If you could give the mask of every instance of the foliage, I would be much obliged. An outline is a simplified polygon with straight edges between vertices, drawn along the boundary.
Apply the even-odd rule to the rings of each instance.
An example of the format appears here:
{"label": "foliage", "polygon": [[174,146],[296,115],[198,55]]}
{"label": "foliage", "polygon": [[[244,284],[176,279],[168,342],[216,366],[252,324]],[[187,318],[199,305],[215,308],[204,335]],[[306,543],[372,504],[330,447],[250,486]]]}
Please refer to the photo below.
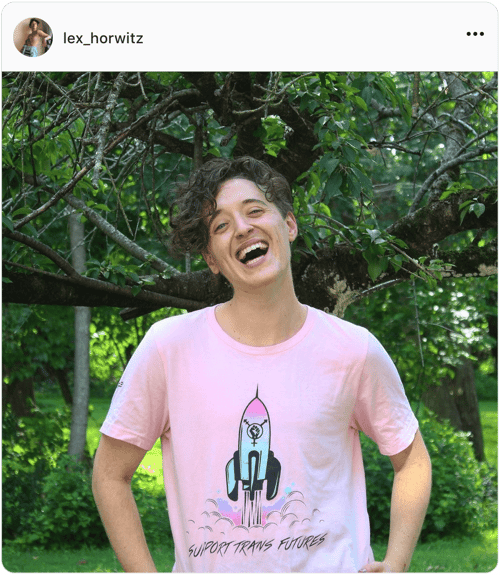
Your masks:
{"label": "foliage", "polygon": [[[177,309],[191,310],[221,301],[227,295],[212,282],[202,258],[191,253],[178,260],[167,249],[173,184],[192,170],[195,155],[235,157],[246,154],[266,160],[290,180],[301,234],[294,251],[294,280],[300,301],[339,313],[339,294],[350,303],[348,318],[373,330],[395,359],[411,397],[418,399],[426,382],[441,378],[463,356],[476,358],[482,374],[495,376],[490,352],[495,344],[486,336],[485,316],[495,312],[485,307],[487,290],[494,290],[484,276],[496,274],[496,73],[274,73],[23,73],[6,73],[3,78],[3,301],[94,306],[91,349],[92,393],[108,395],[131,353],[151,322]],[[4,386],[31,378],[35,383],[55,381],[54,368],[70,381],[73,344],[71,310],[18,307],[12,304],[4,308]],[[6,446],[13,459],[4,472],[7,535],[14,537],[31,515],[14,502],[39,492],[32,509],[41,522],[43,480],[50,474],[51,484],[73,485],[68,466],[55,467],[62,446],[52,447],[47,437],[44,457],[36,457],[30,424],[26,423],[22,444],[14,439]],[[73,271],[67,229],[68,214],[76,210],[86,225],[87,273],[81,276]],[[124,325],[115,309],[128,307],[132,318],[162,307],[168,311]],[[149,515],[153,501],[146,498],[138,502],[154,532],[166,530],[159,517]],[[453,453],[464,453],[461,440],[449,436]],[[85,485],[77,483],[78,505],[88,497]],[[415,280],[415,287],[387,289],[409,279]],[[456,279],[472,275],[483,276],[472,284]],[[389,471],[373,469],[386,482]],[[58,526],[50,523],[57,541]],[[441,523],[430,525],[438,534]]]}
{"label": "foliage", "polygon": [[[342,72],[278,73],[14,73],[4,74],[3,197],[5,297],[12,301],[32,301],[28,288],[36,280],[38,302],[147,308],[163,306],[193,309],[226,296],[208,288],[206,276],[181,277],[183,272],[207,269],[201,257],[174,258],[167,250],[172,184],[192,171],[194,155],[203,157],[251,155],[265,160],[283,172],[293,186],[301,236],[294,251],[298,271],[323,259],[328,267],[317,290],[308,289],[304,274],[296,276],[298,291],[316,308],[335,305],[327,277],[348,280],[349,289],[364,292],[391,279],[419,277],[433,289],[444,274],[462,276],[466,273],[493,273],[496,218],[495,198],[496,166],[496,73],[378,73]],[[66,216],[76,210],[86,222],[87,274],[81,277],[70,269]],[[453,210],[448,209],[437,225],[413,216],[419,207],[434,208],[456,202]],[[457,253],[433,254],[449,237],[460,238]],[[327,250],[347,250],[353,261],[343,267]],[[405,234],[399,225],[406,216]]]}
{"label": "foliage", "polygon": [[4,539],[14,539],[31,530],[31,515],[40,511],[42,504],[42,492],[45,479],[55,467],[61,454],[67,450],[69,439],[71,416],[68,409],[57,409],[47,415],[35,409],[31,417],[17,419],[9,407],[3,415],[2,430],[2,454],[3,462],[2,489],[3,535]]}
{"label": "foliage", "polygon": [[[78,548],[84,545],[99,546],[107,545],[107,538],[93,498],[91,486],[91,471],[87,465],[66,454],[69,437],[70,413],[57,410],[47,414],[36,411],[34,416],[17,421],[9,409],[3,419],[3,540],[15,540],[20,546],[34,546],[42,548],[71,547]],[[157,480],[140,468],[134,477],[132,486],[147,538],[152,545],[161,545],[172,538],[169,524],[164,491],[158,488]]]}
{"label": "foliage", "polygon": [[484,442],[485,457],[488,465],[494,469],[498,469],[498,402],[496,401],[479,401],[480,405],[481,419]]}
{"label": "foliage", "polygon": [[[59,393],[58,379],[63,377],[69,386],[73,380],[74,326],[73,312],[71,308],[59,306],[30,306],[19,304],[10,304],[3,307],[2,335],[3,339],[3,386],[10,386],[27,378],[31,378],[35,394],[44,392]],[[160,310],[126,323],[109,308],[97,308],[93,311],[90,329],[90,366],[91,392],[93,397],[110,397],[131,355],[151,325],[169,315],[181,312],[177,310]]]}
{"label": "foliage", "polygon": [[[404,284],[372,294],[357,305],[348,308],[345,318],[367,328],[378,337],[395,363],[404,383],[406,392],[411,401],[419,401],[428,383],[436,383],[452,373],[451,368],[458,365],[464,357],[472,359],[476,365],[478,374],[491,375],[491,379],[483,379],[483,394],[496,396],[495,367],[492,363],[492,353],[497,343],[488,333],[488,316],[496,317],[495,297],[490,303],[489,293],[496,293],[496,282],[494,278],[469,278],[451,280],[445,285],[430,290],[419,281],[414,287],[410,284]],[[490,387],[484,388],[489,383]]]}
{"label": "foliage", "polygon": [[142,317],[135,318],[126,323],[111,308],[95,308],[93,312],[92,322],[90,326],[90,362],[91,392],[93,397],[110,397],[134,351],[152,324],[171,315],[176,315],[182,311],[174,309],[162,309]]}
{"label": "foliage", "polygon": [[58,458],[56,467],[50,471],[44,479],[42,490],[37,495],[41,498],[42,502],[39,508],[30,515],[30,528],[17,540],[26,545],[33,545],[44,548],[51,547],[80,547],[85,544],[96,546],[106,545],[106,535],[94,502],[91,486],[91,476],[88,468],[83,464],[77,461],[71,456],[64,454]]}
{"label": "foliage", "polygon": [[[39,483],[31,494],[31,499],[40,498],[40,503],[32,507],[23,506],[22,511],[25,515],[24,528],[16,533],[16,543],[22,546],[33,546],[41,548],[80,548],[85,545],[100,547],[108,545],[108,540],[93,497],[91,483],[91,474],[88,468],[67,454],[63,454],[57,459],[57,463]],[[171,540],[171,533],[166,506],[165,495],[154,490],[149,491],[144,486],[144,481],[134,477],[132,487],[146,537],[150,545],[159,546]],[[148,478],[150,482],[156,483],[154,478]]]}
{"label": "foliage", "polygon": [[172,534],[169,521],[164,488],[163,485],[159,486],[155,478],[139,468],[134,476],[132,483],[132,487],[145,534],[148,544],[153,547],[164,545],[172,539]]}
{"label": "foliage", "polygon": [[[423,541],[430,541],[444,536],[452,538],[458,537],[474,536],[496,526],[497,473],[485,464],[480,464],[475,460],[471,444],[467,438],[468,434],[456,431],[446,423],[437,422],[433,417],[425,416],[420,419],[420,428],[431,458],[433,469],[433,485],[431,498],[421,537]],[[372,441],[362,436],[362,444],[367,486],[368,509],[373,537],[377,540],[386,540],[389,532],[390,505],[393,471],[389,458],[380,455],[376,446]]]}
{"label": "foliage", "polygon": [[[39,389],[59,388],[56,382],[58,377],[70,378],[72,373],[74,342],[73,309],[65,307],[53,306],[46,308],[39,306],[28,306],[16,304],[3,305],[2,314],[2,355],[3,383],[8,386],[27,379],[33,379]],[[27,356],[30,360],[26,361]]]}
{"label": "foliage", "polygon": [[476,375],[476,386],[478,398],[479,400],[488,401],[498,401],[498,382],[497,378],[485,374],[480,370]]}

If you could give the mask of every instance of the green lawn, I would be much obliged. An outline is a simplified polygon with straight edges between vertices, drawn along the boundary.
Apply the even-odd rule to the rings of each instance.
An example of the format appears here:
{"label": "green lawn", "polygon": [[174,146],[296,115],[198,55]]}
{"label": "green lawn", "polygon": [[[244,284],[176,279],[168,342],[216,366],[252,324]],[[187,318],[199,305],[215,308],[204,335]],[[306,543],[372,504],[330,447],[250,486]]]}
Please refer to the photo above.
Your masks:
{"label": "green lawn", "polygon": [[[40,573],[44,572],[57,573],[64,573],[115,572],[124,572],[111,548],[70,550],[38,550],[20,551],[10,546],[6,546],[2,551],[2,564],[6,570],[15,573]],[[159,571],[171,572],[174,561],[172,547],[166,545],[166,549],[151,549],[152,556]]]}
{"label": "green lawn", "polygon": [[[410,568],[410,572],[420,573],[435,572],[457,573],[462,572],[488,572],[494,569],[497,564],[497,531],[489,531],[481,538],[466,541],[444,540],[419,545],[416,550]],[[58,572],[62,573],[83,572],[123,572],[111,549],[91,549],[51,551],[35,550],[19,552],[8,546],[3,551],[3,567],[11,572],[33,573],[38,572]],[[152,554],[158,569],[163,572],[171,572],[173,564],[173,550],[168,547],[164,549],[152,549]],[[383,545],[374,545],[375,560],[381,560],[386,552]]]}
{"label": "green lawn", "polygon": [[479,402],[485,451],[485,455],[488,462],[493,468],[498,468],[498,407],[497,402],[489,401]]}

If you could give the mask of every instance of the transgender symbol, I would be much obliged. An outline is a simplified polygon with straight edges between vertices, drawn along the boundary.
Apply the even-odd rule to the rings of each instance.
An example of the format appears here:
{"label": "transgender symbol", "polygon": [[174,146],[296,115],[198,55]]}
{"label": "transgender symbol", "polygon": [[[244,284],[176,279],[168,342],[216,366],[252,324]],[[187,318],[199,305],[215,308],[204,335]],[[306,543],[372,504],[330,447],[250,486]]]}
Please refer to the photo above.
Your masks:
{"label": "transgender symbol", "polygon": [[244,502],[242,516],[242,524],[248,526],[261,524],[262,510],[262,492],[265,480],[267,481],[266,494],[267,501],[273,499],[277,494],[281,469],[281,465],[270,449],[270,426],[269,415],[265,406],[259,398],[257,389],[256,397],[245,408],[240,424],[239,433],[238,449],[226,466],[226,478],[228,497],[234,501],[238,501],[238,485],[241,480],[244,496]]}

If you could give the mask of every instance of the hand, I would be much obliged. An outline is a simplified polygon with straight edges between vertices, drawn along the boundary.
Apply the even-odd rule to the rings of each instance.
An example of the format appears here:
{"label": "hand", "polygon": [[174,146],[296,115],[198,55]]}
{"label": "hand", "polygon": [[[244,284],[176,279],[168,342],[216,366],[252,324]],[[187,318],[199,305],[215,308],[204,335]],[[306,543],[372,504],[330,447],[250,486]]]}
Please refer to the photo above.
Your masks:
{"label": "hand", "polygon": [[360,573],[379,572],[392,572],[392,569],[391,569],[389,564],[384,562],[373,562],[363,566],[358,572]]}

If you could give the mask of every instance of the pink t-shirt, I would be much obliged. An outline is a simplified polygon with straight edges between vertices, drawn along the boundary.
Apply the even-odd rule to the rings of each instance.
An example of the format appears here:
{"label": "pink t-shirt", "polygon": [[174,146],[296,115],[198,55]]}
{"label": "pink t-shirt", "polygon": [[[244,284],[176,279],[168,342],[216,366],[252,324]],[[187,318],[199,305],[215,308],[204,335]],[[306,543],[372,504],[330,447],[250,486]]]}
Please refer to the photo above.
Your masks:
{"label": "pink t-shirt", "polygon": [[396,455],[412,442],[419,425],[408,403],[395,366],[378,341],[363,328],[309,307],[306,321],[298,333],[283,343],[266,347],[252,347],[237,342],[221,330],[213,307],[159,321],[149,330],[130,361],[117,388],[102,433],[149,450],[161,436],[164,480],[176,559],[174,572],[356,572],[372,558],[364,473],[358,432],[359,428],[376,441],[383,455]]}

